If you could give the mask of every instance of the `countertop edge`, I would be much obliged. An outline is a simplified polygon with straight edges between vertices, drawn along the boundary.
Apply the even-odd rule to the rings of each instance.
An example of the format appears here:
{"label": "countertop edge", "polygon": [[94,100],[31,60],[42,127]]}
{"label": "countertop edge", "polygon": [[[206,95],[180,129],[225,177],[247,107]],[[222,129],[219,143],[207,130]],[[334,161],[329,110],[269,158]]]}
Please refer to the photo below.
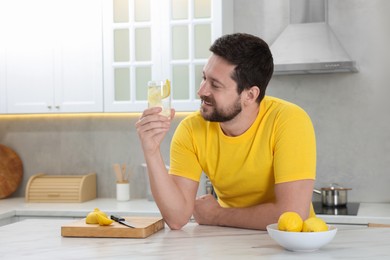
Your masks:
{"label": "countertop edge", "polygon": [[[109,214],[140,216],[162,216],[155,202],[145,199],[134,199],[124,202],[118,201],[113,198],[101,198],[79,203],[37,203],[25,202],[24,198],[7,198],[0,200],[0,220],[9,219],[15,217],[56,217],[82,218],[95,208],[99,208]],[[357,216],[329,215],[317,214],[317,216],[322,218],[326,222],[330,224],[337,224],[368,225],[369,223],[382,224],[390,224],[390,203],[360,203],[359,211]]]}
{"label": "countertop edge", "polygon": [[23,198],[9,198],[0,200],[0,220],[2,220],[17,217],[47,217],[82,218],[95,208],[99,208],[100,209],[108,214],[116,214],[125,216],[129,215],[136,216],[161,216],[156,204],[152,201],[144,199],[137,199],[124,202],[119,202],[114,199],[101,198],[79,203],[33,203],[25,202]]}

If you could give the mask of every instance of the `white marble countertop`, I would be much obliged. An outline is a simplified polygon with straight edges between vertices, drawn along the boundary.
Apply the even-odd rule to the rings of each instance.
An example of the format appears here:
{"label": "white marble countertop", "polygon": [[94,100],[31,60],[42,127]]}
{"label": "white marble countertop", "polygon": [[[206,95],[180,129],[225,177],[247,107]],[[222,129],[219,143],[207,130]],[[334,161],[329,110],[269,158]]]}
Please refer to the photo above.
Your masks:
{"label": "white marble countertop", "polygon": [[[0,221],[9,218],[18,217],[22,218],[35,217],[85,217],[87,213],[97,207],[108,213],[114,213],[120,215],[147,216],[161,216],[155,202],[144,199],[140,199],[121,202],[111,198],[109,199],[100,198],[80,203],[26,203],[24,198],[8,198],[0,200]],[[347,216],[317,215],[330,224],[353,224],[366,225],[370,223],[390,224],[390,203],[360,203],[358,214],[357,216]]]}
{"label": "white marble countertop", "polygon": [[187,259],[227,259],[265,257],[275,259],[311,259],[348,258],[379,259],[389,259],[390,253],[390,228],[367,228],[367,223],[374,223],[390,224],[390,204],[372,203],[361,203],[357,216],[340,216],[320,215],[327,223],[352,224],[359,225],[338,225],[339,230],[334,240],[329,244],[318,251],[310,253],[300,253],[286,251],[274,242],[265,231],[259,231],[231,228],[204,226],[200,226],[195,223],[188,223],[182,230],[174,231],[167,228],[145,239],[85,238],[70,238],[61,236],[61,225],[71,222],[71,218],[83,218],[90,211],[97,207],[109,214],[114,214],[140,216],[161,216],[155,202],[144,199],[119,202],[114,199],[97,199],[81,203],[25,203],[24,198],[8,198],[0,200],[0,220],[15,219],[0,226],[0,259],[107,259],[115,258],[119,259],[132,257],[154,259],[176,258]]}
{"label": "white marble countertop", "polygon": [[174,231],[166,228],[144,239],[118,238],[74,238],[61,236],[61,226],[68,223],[69,219],[29,219],[0,227],[0,259],[7,259],[153,259],[265,259],[344,259],[348,258],[371,259],[389,259],[390,253],[390,228],[370,228],[358,225],[338,226],[339,229],[334,239],[327,245],[316,251],[303,253],[287,251],[281,247],[269,237],[266,231],[260,231],[210,226],[200,226],[194,223],[189,223],[181,230]]}

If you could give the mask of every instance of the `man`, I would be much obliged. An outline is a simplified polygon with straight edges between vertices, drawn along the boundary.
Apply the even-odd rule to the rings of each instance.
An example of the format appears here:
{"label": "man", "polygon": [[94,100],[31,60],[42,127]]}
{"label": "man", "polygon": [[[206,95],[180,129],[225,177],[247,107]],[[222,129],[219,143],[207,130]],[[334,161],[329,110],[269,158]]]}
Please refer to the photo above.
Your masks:
{"label": "man", "polygon": [[[304,219],[314,214],[311,201],[314,185],[316,162],[315,136],[311,120],[303,110],[294,104],[272,97],[265,96],[265,91],[273,72],[273,59],[267,43],[257,37],[246,34],[237,33],[230,35],[226,35],[216,40],[210,48],[212,54],[203,70],[203,80],[198,91],[201,101],[201,108],[181,121],[175,132],[171,145],[169,174],[167,171],[160,152],[160,144],[169,129],[171,120],[174,116],[173,108],[170,118],[159,115],[161,108],[146,109],[136,124],[148,169],[152,193],[165,221],[171,229],[181,229],[193,215],[198,224],[215,225],[264,230],[268,224],[277,222],[280,215],[287,211],[295,211]],[[199,181],[202,171],[208,176],[218,197],[217,201],[211,194],[196,198]]]}

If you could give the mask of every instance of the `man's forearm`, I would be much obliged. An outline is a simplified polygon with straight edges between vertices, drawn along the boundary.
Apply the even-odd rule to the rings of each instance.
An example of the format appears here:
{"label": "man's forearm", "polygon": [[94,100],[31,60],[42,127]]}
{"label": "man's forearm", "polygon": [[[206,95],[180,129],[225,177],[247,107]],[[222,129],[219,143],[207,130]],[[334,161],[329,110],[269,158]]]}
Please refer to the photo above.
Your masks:
{"label": "man's forearm", "polygon": [[275,223],[278,219],[280,210],[276,205],[272,203],[260,204],[255,206],[242,208],[225,208],[221,207],[215,198],[211,195],[205,195],[200,197],[196,200],[194,214],[195,220],[202,225],[213,225],[234,227],[252,229],[264,230],[269,223]]}
{"label": "man's forearm", "polygon": [[217,225],[234,227],[250,229],[265,230],[267,225],[271,223],[276,223],[281,213],[277,206],[272,203],[263,204],[246,208],[221,208],[216,219]]}
{"label": "man's forearm", "polygon": [[153,156],[145,156],[147,164],[151,190],[156,203],[167,225],[172,229],[179,229],[186,224],[192,215],[193,203],[188,202],[186,196],[182,192],[172,177],[168,173],[164,163],[160,154]]}
{"label": "man's forearm", "polygon": [[276,197],[274,202],[265,203],[243,208],[222,208],[212,195],[207,195],[203,196],[196,200],[194,215],[196,221],[200,224],[211,225],[215,225],[254,229],[265,230],[267,225],[277,222],[281,214],[288,211],[292,211],[297,212],[304,220],[308,217],[310,213],[311,197],[314,184],[314,180],[302,180],[298,181],[294,181],[275,185],[275,193]]}

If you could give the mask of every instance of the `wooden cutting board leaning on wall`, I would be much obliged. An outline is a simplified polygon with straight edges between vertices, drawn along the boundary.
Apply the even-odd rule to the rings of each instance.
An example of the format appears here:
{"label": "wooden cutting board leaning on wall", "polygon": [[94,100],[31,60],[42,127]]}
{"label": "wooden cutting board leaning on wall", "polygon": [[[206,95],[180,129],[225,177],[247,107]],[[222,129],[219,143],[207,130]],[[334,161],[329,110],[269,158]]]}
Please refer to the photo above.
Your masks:
{"label": "wooden cutting board leaning on wall", "polygon": [[9,196],[14,192],[15,192],[21,183],[23,175],[23,166],[22,162],[17,153],[10,148],[4,145],[0,144],[0,200]]}

